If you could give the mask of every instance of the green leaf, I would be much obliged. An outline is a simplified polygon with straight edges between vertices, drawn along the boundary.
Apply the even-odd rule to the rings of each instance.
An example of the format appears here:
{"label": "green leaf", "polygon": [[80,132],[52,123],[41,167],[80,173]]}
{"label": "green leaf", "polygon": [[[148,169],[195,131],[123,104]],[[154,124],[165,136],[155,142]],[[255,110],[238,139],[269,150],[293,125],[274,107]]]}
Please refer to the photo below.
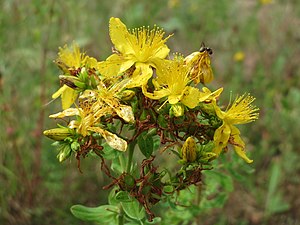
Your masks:
{"label": "green leaf", "polygon": [[104,205],[97,207],[88,207],[81,205],[73,205],[70,210],[74,216],[82,220],[87,221],[95,221],[103,223],[108,223],[106,222],[114,221],[116,222],[119,209],[115,206],[109,205]]}
{"label": "green leaf", "polygon": [[118,205],[119,203],[116,199],[116,193],[117,189],[115,186],[110,192],[108,196],[108,201],[109,205]]}
{"label": "green leaf", "polygon": [[281,180],[281,164],[277,161],[273,161],[270,173],[270,178],[266,203],[266,211],[268,215],[270,215],[274,213],[279,213],[288,210],[290,207],[290,205],[284,201],[282,197],[282,193],[279,188],[279,187]]}
{"label": "green leaf", "polygon": [[174,191],[174,187],[171,185],[167,185],[166,187],[165,185],[163,189],[164,193],[173,193]]}
{"label": "green leaf", "polygon": [[147,134],[148,133],[144,132],[140,134],[137,141],[139,147],[143,155],[147,158],[149,158],[153,152],[153,146],[154,144],[152,136],[147,135]]}
{"label": "green leaf", "polygon": [[85,90],[86,88],[86,84],[80,81],[74,81],[74,84],[81,89]]}
{"label": "green leaf", "polygon": [[134,220],[136,221],[132,221],[128,223],[125,223],[125,225],[141,225],[141,222],[139,221]]}
{"label": "green leaf", "polygon": [[[232,192],[234,189],[233,185],[233,181],[231,177],[225,174],[223,174],[219,172],[215,171],[208,170],[203,172],[209,179],[212,182],[217,183],[221,186],[224,191],[228,192]],[[206,185],[209,186],[209,184]]]}
{"label": "green leaf", "polygon": [[102,151],[104,153],[103,156],[105,159],[109,159],[108,160],[117,158],[120,154],[122,154],[121,152],[116,150],[112,148],[105,142],[102,146],[104,147]]}
{"label": "green leaf", "polygon": [[115,197],[117,201],[122,202],[132,202],[133,199],[131,197],[128,193],[129,192],[123,191],[119,191],[116,195]]}
{"label": "green leaf", "polygon": [[201,203],[200,207],[205,209],[222,208],[226,202],[228,198],[228,194],[226,193],[219,193],[215,198],[208,200],[205,201]]}
{"label": "green leaf", "polygon": [[144,208],[141,207],[139,202],[135,199],[133,201],[129,202],[121,202],[123,209],[127,216],[133,219],[140,220],[141,220],[145,217],[145,213]]}
{"label": "green leaf", "polygon": [[120,160],[118,159],[121,157],[117,157],[113,159],[112,160],[111,167],[112,171],[116,172],[118,174],[122,174],[122,173],[124,170],[123,166],[120,164]]}

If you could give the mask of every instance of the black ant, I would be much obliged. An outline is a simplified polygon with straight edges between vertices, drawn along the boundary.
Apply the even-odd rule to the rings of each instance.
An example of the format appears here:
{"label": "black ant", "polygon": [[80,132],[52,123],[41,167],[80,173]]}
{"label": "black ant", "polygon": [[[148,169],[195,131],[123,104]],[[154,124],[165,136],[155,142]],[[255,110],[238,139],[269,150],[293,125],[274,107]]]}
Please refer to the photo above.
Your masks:
{"label": "black ant", "polygon": [[199,51],[201,53],[205,52],[205,51],[210,55],[214,54],[213,53],[212,49],[210,47],[206,47],[204,43],[202,41],[201,47]]}

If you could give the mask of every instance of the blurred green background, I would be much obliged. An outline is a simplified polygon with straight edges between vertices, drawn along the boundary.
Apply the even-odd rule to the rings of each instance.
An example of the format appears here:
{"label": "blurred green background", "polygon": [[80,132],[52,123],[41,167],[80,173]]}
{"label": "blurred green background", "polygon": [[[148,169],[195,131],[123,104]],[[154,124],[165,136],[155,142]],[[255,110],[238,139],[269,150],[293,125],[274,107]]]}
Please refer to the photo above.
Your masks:
{"label": "blurred green background", "polygon": [[157,0],[145,1],[135,0],[103,1],[73,0],[66,1],[42,0],[1,0],[0,5],[0,105],[1,109],[0,156],[0,224],[88,224],[74,218],[69,211],[70,206],[77,203],[92,206],[106,203],[107,191],[102,191],[102,186],[108,182],[101,172],[99,160],[90,158],[82,161],[83,174],[79,173],[75,159],[60,164],[56,158],[56,152],[51,145],[51,141],[42,136],[42,131],[55,126],[55,121],[48,120],[48,115],[59,110],[59,101],[48,104],[59,85],[58,76],[59,72],[53,62],[57,55],[58,47],[75,40],[88,54],[102,60],[110,54],[112,45],[109,39],[108,24],[110,16],[119,17],[130,28],[156,24],[164,29],[167,34],[174,33],[173,37],[167,43],[173,52],[180,52],[186,55],[199,49],[202,41],[213,49],[212,64],[216,80],[208,86],[214,90],[224,85],[221,102],[227,103],[231,93],[236,94],[250,92],[257,98],[256,103],[260,109],[260,119],[254,123],[241,127],[248,151],[255,162],[249,166],[240,161],[232,163],[226,173],[234,178],[234,189],[224,207],[211,210],[200,216],[201,224],[300,224],[300,140],[299,130],[300,126],[300,3],[296,0],[210,0]]}

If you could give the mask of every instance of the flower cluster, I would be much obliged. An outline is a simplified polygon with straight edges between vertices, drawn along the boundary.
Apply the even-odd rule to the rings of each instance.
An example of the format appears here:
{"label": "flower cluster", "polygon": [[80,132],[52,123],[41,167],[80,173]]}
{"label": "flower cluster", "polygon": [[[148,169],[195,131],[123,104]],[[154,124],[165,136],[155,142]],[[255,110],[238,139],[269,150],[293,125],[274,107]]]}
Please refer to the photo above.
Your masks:
{"label": "flower cluster", "polygon": [[[240,135],[240,131],[235,125],[248,123],[258,119],[258,108],[252,105],[254,98],[248,94],[238,96],[224,112],[218,105],[218,100],[223,88],[212,91],[205,86],[214,79],[210,63],[211,49],[203,45],[200,50],[185,57],[179,54],[169,57],[170,50],[166,44],[171,35],[164,37],[164,31],[156,26],[152,29],[145,27],[130,30],[117,18],[111,18],[109,24],[110,37],[114,46],[112,54],[104,61],[99,61],[81,52],[78,46],[74,42],[71,48],[67,46],[59,49],[58,57],[55,62],[64,74],[59,76],[61,86],[58,91],[53,94],[53,98],[61,97],[63,111],[50,115],[50,118],[61,119],[68,117],[72,118],[65,124],[61,124],[56,128],[44,131],[44,135],[54,140],[59,152],[58,157],[59,161],[63,161],[74,154],[79,163],[81,157],[94,153],[101,158],[103,171],[114,180],[112,185],[116,185],[120,191],[126,191],[132,197],[137,199],[145,208],[151,220],[153,216],[149,206],[160,201],[164,193],[170,194],[170,190],[164,192],[164,186],[173,187],[171,193],[181,190],[192,184],[197,185],[201,180],[201,171],[214,160],[228,150],[228,146],[232,145],[235,152],[249,164],[253,161],[246,156],[245,145]],[[163,172],[158,172],[158,168],[153,165],[154,159],[167,150],[178,158],[180,169],[167,180],[162,181]],[[112,173],[107,165],[107,161],[126,152],[128,148],[127,166],[117,172]],[[133,155],[136,143],[145,158],[141,165],[140,176],[135,176],[137,169],[132,164]],[[143,190],[148,186],[149,192],[144,194]]]}

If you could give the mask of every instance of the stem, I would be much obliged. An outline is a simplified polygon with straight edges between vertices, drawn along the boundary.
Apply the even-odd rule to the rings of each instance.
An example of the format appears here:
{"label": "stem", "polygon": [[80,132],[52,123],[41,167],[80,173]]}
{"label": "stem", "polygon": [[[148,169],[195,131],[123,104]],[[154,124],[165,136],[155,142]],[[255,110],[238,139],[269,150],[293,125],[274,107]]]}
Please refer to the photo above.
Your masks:
{"label": "stem", "polygon": [[[198,191],[196,199],[196,204],[199,208],[200,203],[202,199],[202,188],[203,186],[201,182],[198,187],[197,185],[197,193]],[[196,219],[197,224],[200,224],[201,222],[201,217],[199,214]]]}
{"label": "stem", "polygon": [[122,206],[120,203],[120,212],[118,216],[118,225],[124,225],[124,211]]}
{"label": "stem", "polygon": [[198,187],[197,185],[197,192],[198,190],[196,201],[196,205],[197,203],[198,207],[202,199],[202,183],[200,183]]}
{"label": "stem", "polygon": [[131,142],[128,147],[130,149],[128,150],[129,152],[127,164],[126,172],[129,173],[130,173],[132,162],[133,155],[135,146],[136,144],[136,140],[135,140]]}

